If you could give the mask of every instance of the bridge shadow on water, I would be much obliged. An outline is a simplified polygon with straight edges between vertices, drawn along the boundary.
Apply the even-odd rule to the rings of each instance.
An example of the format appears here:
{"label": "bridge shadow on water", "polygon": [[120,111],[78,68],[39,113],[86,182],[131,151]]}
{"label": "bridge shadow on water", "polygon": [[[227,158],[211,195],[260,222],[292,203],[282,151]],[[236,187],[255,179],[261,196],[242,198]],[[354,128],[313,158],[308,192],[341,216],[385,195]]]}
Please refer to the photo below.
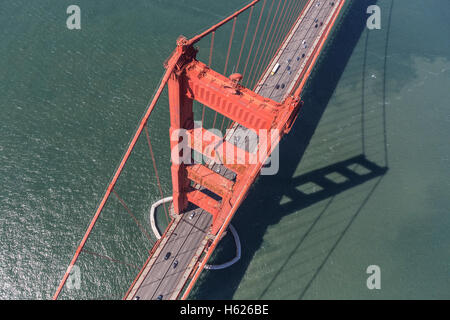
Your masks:
{"label": "bridge shadow on water", "polygon": [[[280,144],[280,167],[277,175],[260,177],[250,191],[248,196],[236,214],[232,222],[239,233],[242,245],[242,256],[240,261],[228,269],[217,271],[204,271],[189,298],[199,299],[302,299],[306,293],[388,170],[386,146],[385,103],[377,101],[385,98],[385,78],[379,78],[375,84],[367,83],[367,70],[372,70],[367,57],[367,43],[369,35],[365,32],[367,7],[377,1],[357,0],[348,5],[345,16],[327,47],[309,82],[303,97],[305,105],[290,134],[286,136]],[[211,260],[221,262],[234,253],[231,237],[225,236]],[[366,46],[359,46],[361,53],[354,51],[359,41],[363,41],[366,35]],[[358,60],[353,69],[351,56],[356,55]],[[384,44],[389,43],[387,33]],[[380,68],[385,72],[386,64]],[[340,88],[339,95],[333,95]]]}

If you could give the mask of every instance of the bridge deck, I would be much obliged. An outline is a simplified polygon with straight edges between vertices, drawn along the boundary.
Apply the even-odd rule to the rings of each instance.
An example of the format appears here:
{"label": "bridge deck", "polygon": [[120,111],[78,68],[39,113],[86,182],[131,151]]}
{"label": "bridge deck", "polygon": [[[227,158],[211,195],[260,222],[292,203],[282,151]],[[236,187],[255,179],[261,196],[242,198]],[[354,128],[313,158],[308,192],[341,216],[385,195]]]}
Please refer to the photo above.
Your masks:
{"label": "bridge deck", "polygon": [[[150,258],[133,284],[125,298],[130,299],[137,297],[141,299],[156,299],[161,296],[165,299],[176,299],[179,295],[196,265],[200,255],[205,249],[209,238],[208,231],[211,221],[211,215],[202,209],[195,208],[188,211],[181,216],[176,217],[170,228],[165,232],[159,246]],[[289,35],[277,53],[258,84],[255,91],[261,95],[280,102],[291,92],[305,70],[309,65],[308,60],[314,53],[318,43],[337,8],[343,0],[326,1],[322,0],[314,0],[303,10],[301,19],[297,20]],[[231,132],[227,135],[226,139],[249,151],[254,152],[258,144],[257,136],[249,133],[250,143],[247,147],[234,141],[236,129],[249,130],[236,123]],[[223,175],[232,175],[233,173],[220,164],[210,163],[210,167]],[[276,73],[271,76],[271,71],[278,62],[280,66]],[[171,252],[170,257],[165,261],[166,252]],[[178,264],[174,269],[173,264],[178,260]],[[194,219],[188,217],[195,212]],[[238,135],[242,137],[242,132]]]}
{"label": "bridge deck", "polygon": [[[164,235],[157,249],[151,258],[144,267],[139,278],[135,283],[127,298],[132,298],[136,296],[140,299],[156,299],[161,295],[163,299],[171,299],[174,294],[176,299],[177,292],[174,291],[179,283],[184,283],[189,275],[193,258],[201,253],[203,248],[206,244],[205,238],[211,223],[211,215],[198,208],[193,208],[185,213],[181,216],[170,215],[174,217],[174,222]],[[171,253],[167,260],[165,258],[168,253]],[[178,265],[173,266],[176,260]]]}

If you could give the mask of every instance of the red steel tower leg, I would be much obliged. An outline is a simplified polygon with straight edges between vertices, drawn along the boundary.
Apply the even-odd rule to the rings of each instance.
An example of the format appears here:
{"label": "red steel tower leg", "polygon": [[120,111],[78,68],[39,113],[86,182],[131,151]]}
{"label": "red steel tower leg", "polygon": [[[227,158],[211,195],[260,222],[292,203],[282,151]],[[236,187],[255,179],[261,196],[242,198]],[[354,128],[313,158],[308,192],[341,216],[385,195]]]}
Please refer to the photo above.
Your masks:
{"label": "red steel tower leg", "polygon": [[190,183],[187,177],[186,163],[180,163],[182,159],[191,158],[191,154],[183,154],[183,152],[188,152],[187,149],[180,148],[180,143],[183,139],[180,129],[184,129],[188,130],[193,129],[194,125],[193,118],[193,100],[187,97],[185,84],[178,72],[174,71],[171,75],[168,84],[170,115],[170,129],[172,162],[171,169],[173,188],[173,201],[174,211],[178,214],[182,212],[186,208],[188,203],[186,194],[190,188]]}

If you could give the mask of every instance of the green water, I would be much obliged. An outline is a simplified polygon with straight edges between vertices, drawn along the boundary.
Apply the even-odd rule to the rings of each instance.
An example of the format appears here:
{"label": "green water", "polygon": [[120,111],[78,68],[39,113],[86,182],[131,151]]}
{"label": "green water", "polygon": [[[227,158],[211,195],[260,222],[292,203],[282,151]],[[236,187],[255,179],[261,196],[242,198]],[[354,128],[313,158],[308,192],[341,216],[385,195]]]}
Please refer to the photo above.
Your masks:
{"label": "green water", "polygon": [[[243,249],[241,262],[224,271],[204,271],[190,298],[277,299],[371,299],[450,298],[450,196],[450,111],[449,107],[450,69],[450,2],[443,0],[380,0],[382,29],[369,31],[365,28],[366,8],[375,1],[355,0],[315,71],[304,95],[305,106],[290,134],[280,143],[281,165],[279,175],[260,177],[232,222],[240,234]],[[70,1],[42,0],[32,1],[2,1],[0,10],[0,299],[50,299],[89,222],[111,176],[163,72],[162,64],[173,49],[175,40],[181,34],[191,36],[243,5],[246,1],[106,1],[76,1],[82,12],[82,30],[70,32],[65,24]],[[64,290],[62,298],[120,299],[143,264],[152,245],[117,201],[110,201],[86,246],[90,250],[127,263],[117,263],[84,253],[80,256],[81,290]],[[149,205],[160,198],[145,143],[142,139],[116,189],[142,224],[147,227]],[[169,158],[167,140],[152,140],[164,193],[170,193]],[[168,111],[164,106],[157,109],[150,125],[151,136],[163,136],[168,130]],[[381,269],[381,290],[367,290],[366,267],[377,264]],[[232,241],[227,235],[212,258],[219,262],[231,257],[234,250]],[[324,175],[338,184],[327,184]]]}

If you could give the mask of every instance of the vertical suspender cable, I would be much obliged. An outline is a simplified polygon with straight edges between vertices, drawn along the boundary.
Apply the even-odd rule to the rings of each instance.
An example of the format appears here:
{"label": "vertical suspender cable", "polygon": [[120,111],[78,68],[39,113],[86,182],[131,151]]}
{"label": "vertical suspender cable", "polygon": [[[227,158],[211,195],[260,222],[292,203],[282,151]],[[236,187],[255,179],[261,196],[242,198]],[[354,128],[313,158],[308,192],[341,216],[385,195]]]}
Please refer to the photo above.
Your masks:
{"label": "vertical suspender cable", "polygon": [[263,63],[261,65],[262,70],[260,70],[260,72],[264,69],[267,62],[267,58],[269,58],[269,62],[272,57],[271,52],[272,54],[272,48],[277,46],[274,45],[276,44],[275,40],[278,36],[279,32],[279,27],[281,30],[281,21],[283,21],[283,23],[287,15],[283,15],[287,2],[287,0],[285,0],[283,4],[283,6],[278,17],[278,20],[276,24],[272,35],[267,48],[267,53],[263,60],[262,59]]}
{"label": "vertical suspender cable", "polygon": [[[301,10],[302,6],[302,1],[299,1],[294,9],[290,10],[292,11],[291,17],[290,17],[288,22],[286,25],[285,29],[281,34],[281,38],[277,35],[277,39],[273,42],[278,45],[272,47],[270,51],[271,51],[269,57],[275,58],[277,51],[280,47],[287,36],[288,36],[289,32],[294,26],[297,20],[300,16],[299,7]],[[261,80],[264,75],[267,71],[270,66],[271,60],[268,60],[268,62],[263,64],[262,66],[266,65],[266,67],[260,74],[258,79]],[[310,1],[308,0],[303,0],[303,5],[306,1]],[[256,86],[259,81],[254,85]]]}
{"label": "vertical suspender cable", "polygon": [[266,3],[267,0],[264,0],[260,13],[256,27],[255,32],[253,36],[249,51],[247,57],[242,75],[243,75],[244,78],[245,76],[248,64],[252,51],[256,37],[259,27],[264,10]]}
{"label": "vertical suspender cable", "polygon": [[121,204],[126,210],[133,219],[142,232],[148,239],[153,246],[154,243],[150,236],[147,232],[139,222],[135,216],[128,207],[124,201],[117,193],[115,190],[112,190],[113,193]]}
{"label": "vertical suspender cable", "polygon": [[[175,67],[175,64],[171,64],[165,73],[154,96],[145,113],[121,161],[99,205],[72,259],[52,299],[56,300],[61,292],[82,250],[106,203],[128,159],[141,133],[161,94],[167,82]],[[172,60],[178,59],[179,55],[178,53],[172,57]]]}
{"label": "vertical suspender cable", "polygon": [[242,53],[246,42],[246,39],[248,32],[249,25],[251,20],[254,7],[253,5],[251,8],[247,22],[246,28],[244,34],[238,59],[236,66],[236,72],[238,72],[239,67]]}
{"label": "vertical suspender cable", "polygon": [[226,76],[227,69],[230,55],[232,44],[233,39],[235,31],[236,21],[237,21],[237,17],[236,16],[233,20],[233,24],[231,33],[229,41],[228,49],[226,59],[223,75]]}
{"label": "vertical suspender cable", "polygon": [[[232,43],[235,31],[236,21],[237,21],[237,17],[235,17],[233,23],[232,30],[229,42],[228,50],[226,60],[224,71],[223,75],[226,76],[227,68],[231,51]],[[225,116],[223,116],[221,125],[220,130],[221,131],[222,131],[225,119]],[[253,10],[253,7],[252,8]]]}
{"label": "vertical suspender cable", "polygon": [[252,78],[252,83],[258,74],[258,70],[260,66],[262,58],[266,56],[267,54],[267,52],[264,54],[265,49],[267,45],[268,40],[270,36],[274,23],[278,13],[281,2],[282,1],[279,1],[277,6],[276,11],[274,15],[266,38],[264,44],[262,51],[262,53],[259,58],[257,66],[255,70],[254,76]]}
{"label": "vertical suspender cable", "polygon": [[[148,144],[150,153],[152,160],[155,173],[158,187],[160,192],[161,198],[162,200],[164,197],[164,195],[162,189],[158,172],[154,155],[150,139],[148,130],[147,125],[144,128]],[[169,220],[167,210],[165,203],[164,204],[164,209],[167,222],[169,222]]]}
{"label": "vertical suspender cable", "polygon": [[[277,29],[278,29],[277,34],[273,40],[272,48],[271,46],[269,49],[269,59],[263,66],[267,65],[270,62],[278,48],[279,48],[281,44],[280,42],[280,38],[283,39],[283,35],[285,31],[287,24],[289,21],[292,14],[292,10],[293,8],[291,7],[294,2],[292,0],[286,8],[286,11],[280,24]],[[284,10],[280,11],[284,13]]]}
{"label": "vertical suspender cable", "polygon": [[[288,36],[288,31],[292,28],[299,17],[299,9],[304,5],[306,0],[300,1],[292,0],[288,6],[285,12],[289,12],[290,13],[284,17],[289,16],[288,18],[283,21],[282,25],[283,27],[279,29],[277,37],[275,43],[278,44],[278,48],[282,44],[281,42]],[[244,72],[243,74],[245,77],[245,72],[247,68],[247,64],[251,54],[253,45],[255,41],[256,35],[260,21],[261,21],[262,13],[265,3],[264,1],[263,5],[256,29],[249,52],[247,57],[246,64],[244,68]],[[234,122],[230,119],[227,124],[227,128],[231,128]],[[270,55],[272,58],[276,51]],[[277,48],[275,45],[274,48]]]}
{"label": "vertical suspender cable", "polygon": [[[245,44],[249,26],[251,20],[254,7],[252,6],[250,11],[245,30],[242,42],[241,47],[239,54],[238,60],[236,66],[236,72],[238,72],[240,61]],[[220,131],[222,131],[225,120],[225,117],[223,117],[222,122],[220,129]],[[229,119],[228,123],[228,127],[231,121],[231,119]]]}
{"label": "vertical suspender cable", "polygon": [[281,45],[280,41],[282,41],[279,39],[284,39],[284,35],[286,30],[290,25],[290,19],[293,13],[293,7],[294,1],[291,1],[287,7],[284,15],[280,25],[278,29],[277,35],[275,36],[272,48],[269,50],[270,54],[269,57],[273,57],[276,51],[280,46]]}
{"label": "vertical suspender cable", "polygon": [[246,87],[250,87],[248,85],[252,76],[253,67],[254,67],[259,51],[265,32],[273,7],[275,0],[273,0],[270,7],[267,18],[266,17],[265,25],[264,25],[262,33],[261,33],[257,48],[255,55],[253,59],[252,65],[250,69],[249,75],[246,82]]}
{"label": "vertical suspender cable", "polygon": [[211,35],[210,46],[209,58],[208,63],[208,67],[211,67],[212,61],[213,50],[214,46],[215,32],[214,30]]}
{"label": "vertical suspender cable", "polygon": [[[234,17],[233,22],[232,30],[230,36],[227,53],[224,70],[223,74],[226,76],[227,69],[229,60],[230,53],[231,51],[232,43],[234,35],[237,18],[238,17]],[[216,110],[215,116],[213,121],[213,125],[212,127],[214,128],[216,123],[217,115],[218,114]]]}
{"label": "vertical suspender cable", "polygon": [[[289,30],[294,26],[291,23],[290,19],[288,19],[288,23],[285,21],[282,22],[282,28],[279,29],[278,34],[273,42],[274,45],[272,47],[269,51],[271,53],[267,56],[271,58],[267,62],[262,65],[265,66],[257,79],[258,79],[255,84],[254,88],[256,89],[257,84],[259,83],[262,78],[269,68],[272,61],[277,53],[278,50],[282,44],[283,43],[277,43],[280,41],[279,38],[280,33],[281,35],[286,34],[284,37],[281,37],[281,40],[284,40],[284,39],[287,35],[287,30]],[[287,15],[285,15],[285,17],[289,15],[290,16],[295,16],[295,12],[294,12],[293,8],[289,8],[290,6],[290,4],[286,10],[286,12],[291,12]],[[292,4],[296,3],[298,5],[301,3],[294,0],[290,2]],[[281,32],[281,29],[285,29]]]}
{"label": "vertical suspender cable", "polygon": [[[211,67],[212,61],[213,50],[214,44],[215,35],[215,31],[214,31],[211,33],[210,48],[208,63],[208,67]],[[204,127],[203,122],[204,122],[205,110],[205,105],[203,105],[202,116],[202,127]]]}
{"label": "vertical suspender cable", "polygon": [[83,248],[83,252],[91,255],[105,259],[115,263],[118,263],[122,264],[135,268],[135,269],[140,270],[140,267],[137,266],[133,264],[128,263],[124,261],[118,260],[120,259],[115,259],[108,256],[104,255],[94,252],[84,249]]}

